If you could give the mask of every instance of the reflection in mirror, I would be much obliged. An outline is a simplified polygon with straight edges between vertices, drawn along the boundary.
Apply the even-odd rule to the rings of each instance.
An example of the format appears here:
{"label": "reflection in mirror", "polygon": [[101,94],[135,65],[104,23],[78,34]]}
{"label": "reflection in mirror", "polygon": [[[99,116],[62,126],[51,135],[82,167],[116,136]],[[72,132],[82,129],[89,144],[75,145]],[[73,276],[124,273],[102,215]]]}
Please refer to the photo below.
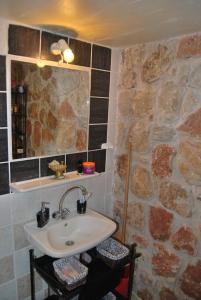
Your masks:
{"label": "reflection in mirror", "polygon": [[46,66],[43,68],[38,68],[35,64],[17,61],[11,61],[11,86],[12,92],[11,103],[12,125],[12,143],[13,159],[20,158],[38,156],[43,156],[70,153],[87,150],[87,141],[89,106],[89,75],[88,71],[72,70],[60,67]]}

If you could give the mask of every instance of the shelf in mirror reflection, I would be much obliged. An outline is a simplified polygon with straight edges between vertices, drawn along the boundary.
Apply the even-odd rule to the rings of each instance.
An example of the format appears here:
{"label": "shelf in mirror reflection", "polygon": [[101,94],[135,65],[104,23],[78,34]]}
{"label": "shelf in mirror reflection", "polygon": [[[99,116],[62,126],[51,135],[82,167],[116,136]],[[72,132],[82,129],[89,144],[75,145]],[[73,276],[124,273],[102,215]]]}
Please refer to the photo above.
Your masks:
{"label": "shelf in mirror reflection", "polygon": [[47,188],[48,187],[61,185],[70,182],[88,179],[88,178],[100,176],[101,173],[99,173],[95,172],[95,173],[90,175],[82,174],[78,174],[77,171],[74,171],[70,172],[64,173],[64,177],[63,179],[59,179],[55,178],[55,176],[42,177],[40,178],[17,182],[11,183],[10,186],[12,192],[24,192],[31,191],[39,189]]}

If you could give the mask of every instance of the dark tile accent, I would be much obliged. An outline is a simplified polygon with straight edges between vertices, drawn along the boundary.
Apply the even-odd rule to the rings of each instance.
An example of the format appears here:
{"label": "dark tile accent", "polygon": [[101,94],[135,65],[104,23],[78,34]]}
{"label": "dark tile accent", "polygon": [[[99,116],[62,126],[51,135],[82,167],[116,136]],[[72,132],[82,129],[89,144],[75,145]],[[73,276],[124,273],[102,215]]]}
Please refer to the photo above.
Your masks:
{"label": "dark tile accent", "polygon": [[91,75],[91,96],[105,97],[109,97],[109,93],[110,77],[110,72],[106,72],[97,70],[92,70]]}
{"label": "dark tile accent", "polygon": [[3,162],[8,161],[8,146],[7,133],[7,129],[0,129],[0,162]]}
{"label": "dark tile accent", "polygon": [[108,111],[109,99],[101,98],[91,98],[90,101],[90,123],[107,123],[108,121]]}
{"label": "dark tile accent", "polygon": [[61,59],[60,56],[61,55],[54,55],[52,54],[50,49],[52,44],[59,41],[60,39],[64,39],[68,44],[68,38],[55,34],[43,31],[42,33],[41,44],[41,58],[44,59],[54,61],[58,61]]}
{"label": "dark tile accent", "polygon": [[88,161],[94,161],[96,164],[96,171],[99,172],[104,172],[105,170],[106,154],[106,150],[100,150],[96,151],[92,151],[88,152]]}
{"label": "dark tile accent", "polygon": [[0,56],[0,91],[6,91],[6,57],[4,56]]}
{"label": "dark tile accent", "polygon": [[4,164],[0,164],[0,195],[6,194],[9,193],[10,189],[9,188],[9,176],[8,163],[2,163]]}
{"label": "dark tile accent", "polygon": [[32,179],[39,177],[39,159],[34,159],[30,160],[26,160],[22,161],[11,162],[10,166],[11,168],[11,182],[15,182],[20,181]]}
{"label": "dark tile accent", "polygon": [[100,149],[102,143],[106,143],[107,139],[107,125],[90,125],[89,128],[89,147],[88,145],[89,150],[98,149]]}
{"label": "dark tile accent", "polygon": [[9,25],[9,54],[11,54],[30,57],[38,58],[39,56],[40,35],[40,31],[35,29],[30,28],[16,25]]}
{"label": "dark tile accent", "polygon": [[72,64],[84,66],[90,67],[91,51],[91,44],[89,43],[84,42],[74,39],[70,39],[69,42],[69,46],[73,52],[75,57],[74,58],[74,62],[73,60]]}
{"label": "dark tile accent", "polygon": [[85,152],[81,153],[67,154],[66,156],[67,172],[73,171],[77,170],[77,165],[79,160],[87,161],[87,153]]}
{"label": "dark tile accent", "polygon": [[54,175],[54,172],[50,169],[49,169],[48,165],[51,161],[56,160],[60,162],[63,161],[65,162],[65,156],[63,155],[59,156],[57,156],[41,158],[40,161],[40,165],[41,177],[46,176]]}
{"label": "dark tile accent", "polygon": [[7,125],[7,94],[5,93],[0,93],[0,127],[6,127]]}
{"label": "dark tile accent", "polygon": [[92,68],[102,69],[103,70],[110,70],[111,68],[111,49],[109,48],[104,47],[100,46],[94,44],[92,48]]}

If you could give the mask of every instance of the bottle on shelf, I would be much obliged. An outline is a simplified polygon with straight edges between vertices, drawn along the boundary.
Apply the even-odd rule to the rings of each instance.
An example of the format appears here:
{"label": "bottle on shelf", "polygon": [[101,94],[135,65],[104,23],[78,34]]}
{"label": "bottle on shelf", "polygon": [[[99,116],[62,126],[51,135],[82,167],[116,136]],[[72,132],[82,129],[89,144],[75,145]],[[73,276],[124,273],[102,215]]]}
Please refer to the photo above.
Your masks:
{"label": "bottle on shelf", "polygon": [[15,79],[14,79],[12,80],[11,81],[11,90],[13,94],[14,92],[15,94],[16,90],[17,83]]}
{"label": "bottle on shelf", "polygon": [[12,108],[13,113],[18,113],[18,105],[15,103]]}
{"label": "bottle on shelf", "polygon": [[23,135],[19,135],[17,139],[16,152],[18,157],[19,156],[23,156],[24,154],[24,149],[25,151],[24,147],[24,144],[23,139],[24,141],[24,137]]}
{"label": "bottle on shelf", "polygon": [[18,88],[18,92],[21,94],[25,93],[24,92],[24,86],[23,85],[19,85]]}

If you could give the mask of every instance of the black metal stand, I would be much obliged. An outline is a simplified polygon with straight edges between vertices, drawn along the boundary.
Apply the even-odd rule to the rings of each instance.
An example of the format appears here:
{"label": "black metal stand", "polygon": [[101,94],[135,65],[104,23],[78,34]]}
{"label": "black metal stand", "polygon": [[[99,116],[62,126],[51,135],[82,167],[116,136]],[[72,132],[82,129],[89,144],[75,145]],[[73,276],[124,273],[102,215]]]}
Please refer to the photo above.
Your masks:
{"label": "black metal stand", "polygon": [[[64,284],[59,281],[55,275],[52,263],[56,259],[45,255],[38,258],[34,257],[34,249],[29,250],[30,258],[30,268],[31,290],[31,300],[35,300],[35,281],[34,270],[36,270],[43,279],[57,296],[54,296],[54,299],[63,300],[69,300],[79,294],[79,300],[99,300],[111,291],[116,295],[117,299],[122,300],[131,300],[132,292],[133,278],[135,263],[135,259],[141,255],[136,253],[136,244],[134,244],[129,247],[130,249],[130,254],[126,261],[122,265],[112,268],[105,264],[97,255],[95,248],[88,251],[88,252],[92,258],[92,262],[88,266],[88,273],[87,280],[85,284],[74,289],[70,291],[67,290]],[[122,272],[125,265],[129,265],[128,295],[126,298],[118,293],[115,289],[118,285],[121,280],[122,276]],[[45,299],[52,299],[52,296]]]}
{"label": "black metal stand", "polygon": [[34,266],[34,250],[32,249],[29,250],[30,262],[30,273],[31,289],[31,300],[35,300],[35,281]]}
{"label": "black metal stand", "polygon": [[134,276],[135,262],[136,259],[141,256],[141,253],[137,253],[136,251],[137,243],[136,245],[135,243],[130,246],[131,256],[130,266],[129,275],[128,293],[128,300],[131,300],[132,295],[133,281]]}

